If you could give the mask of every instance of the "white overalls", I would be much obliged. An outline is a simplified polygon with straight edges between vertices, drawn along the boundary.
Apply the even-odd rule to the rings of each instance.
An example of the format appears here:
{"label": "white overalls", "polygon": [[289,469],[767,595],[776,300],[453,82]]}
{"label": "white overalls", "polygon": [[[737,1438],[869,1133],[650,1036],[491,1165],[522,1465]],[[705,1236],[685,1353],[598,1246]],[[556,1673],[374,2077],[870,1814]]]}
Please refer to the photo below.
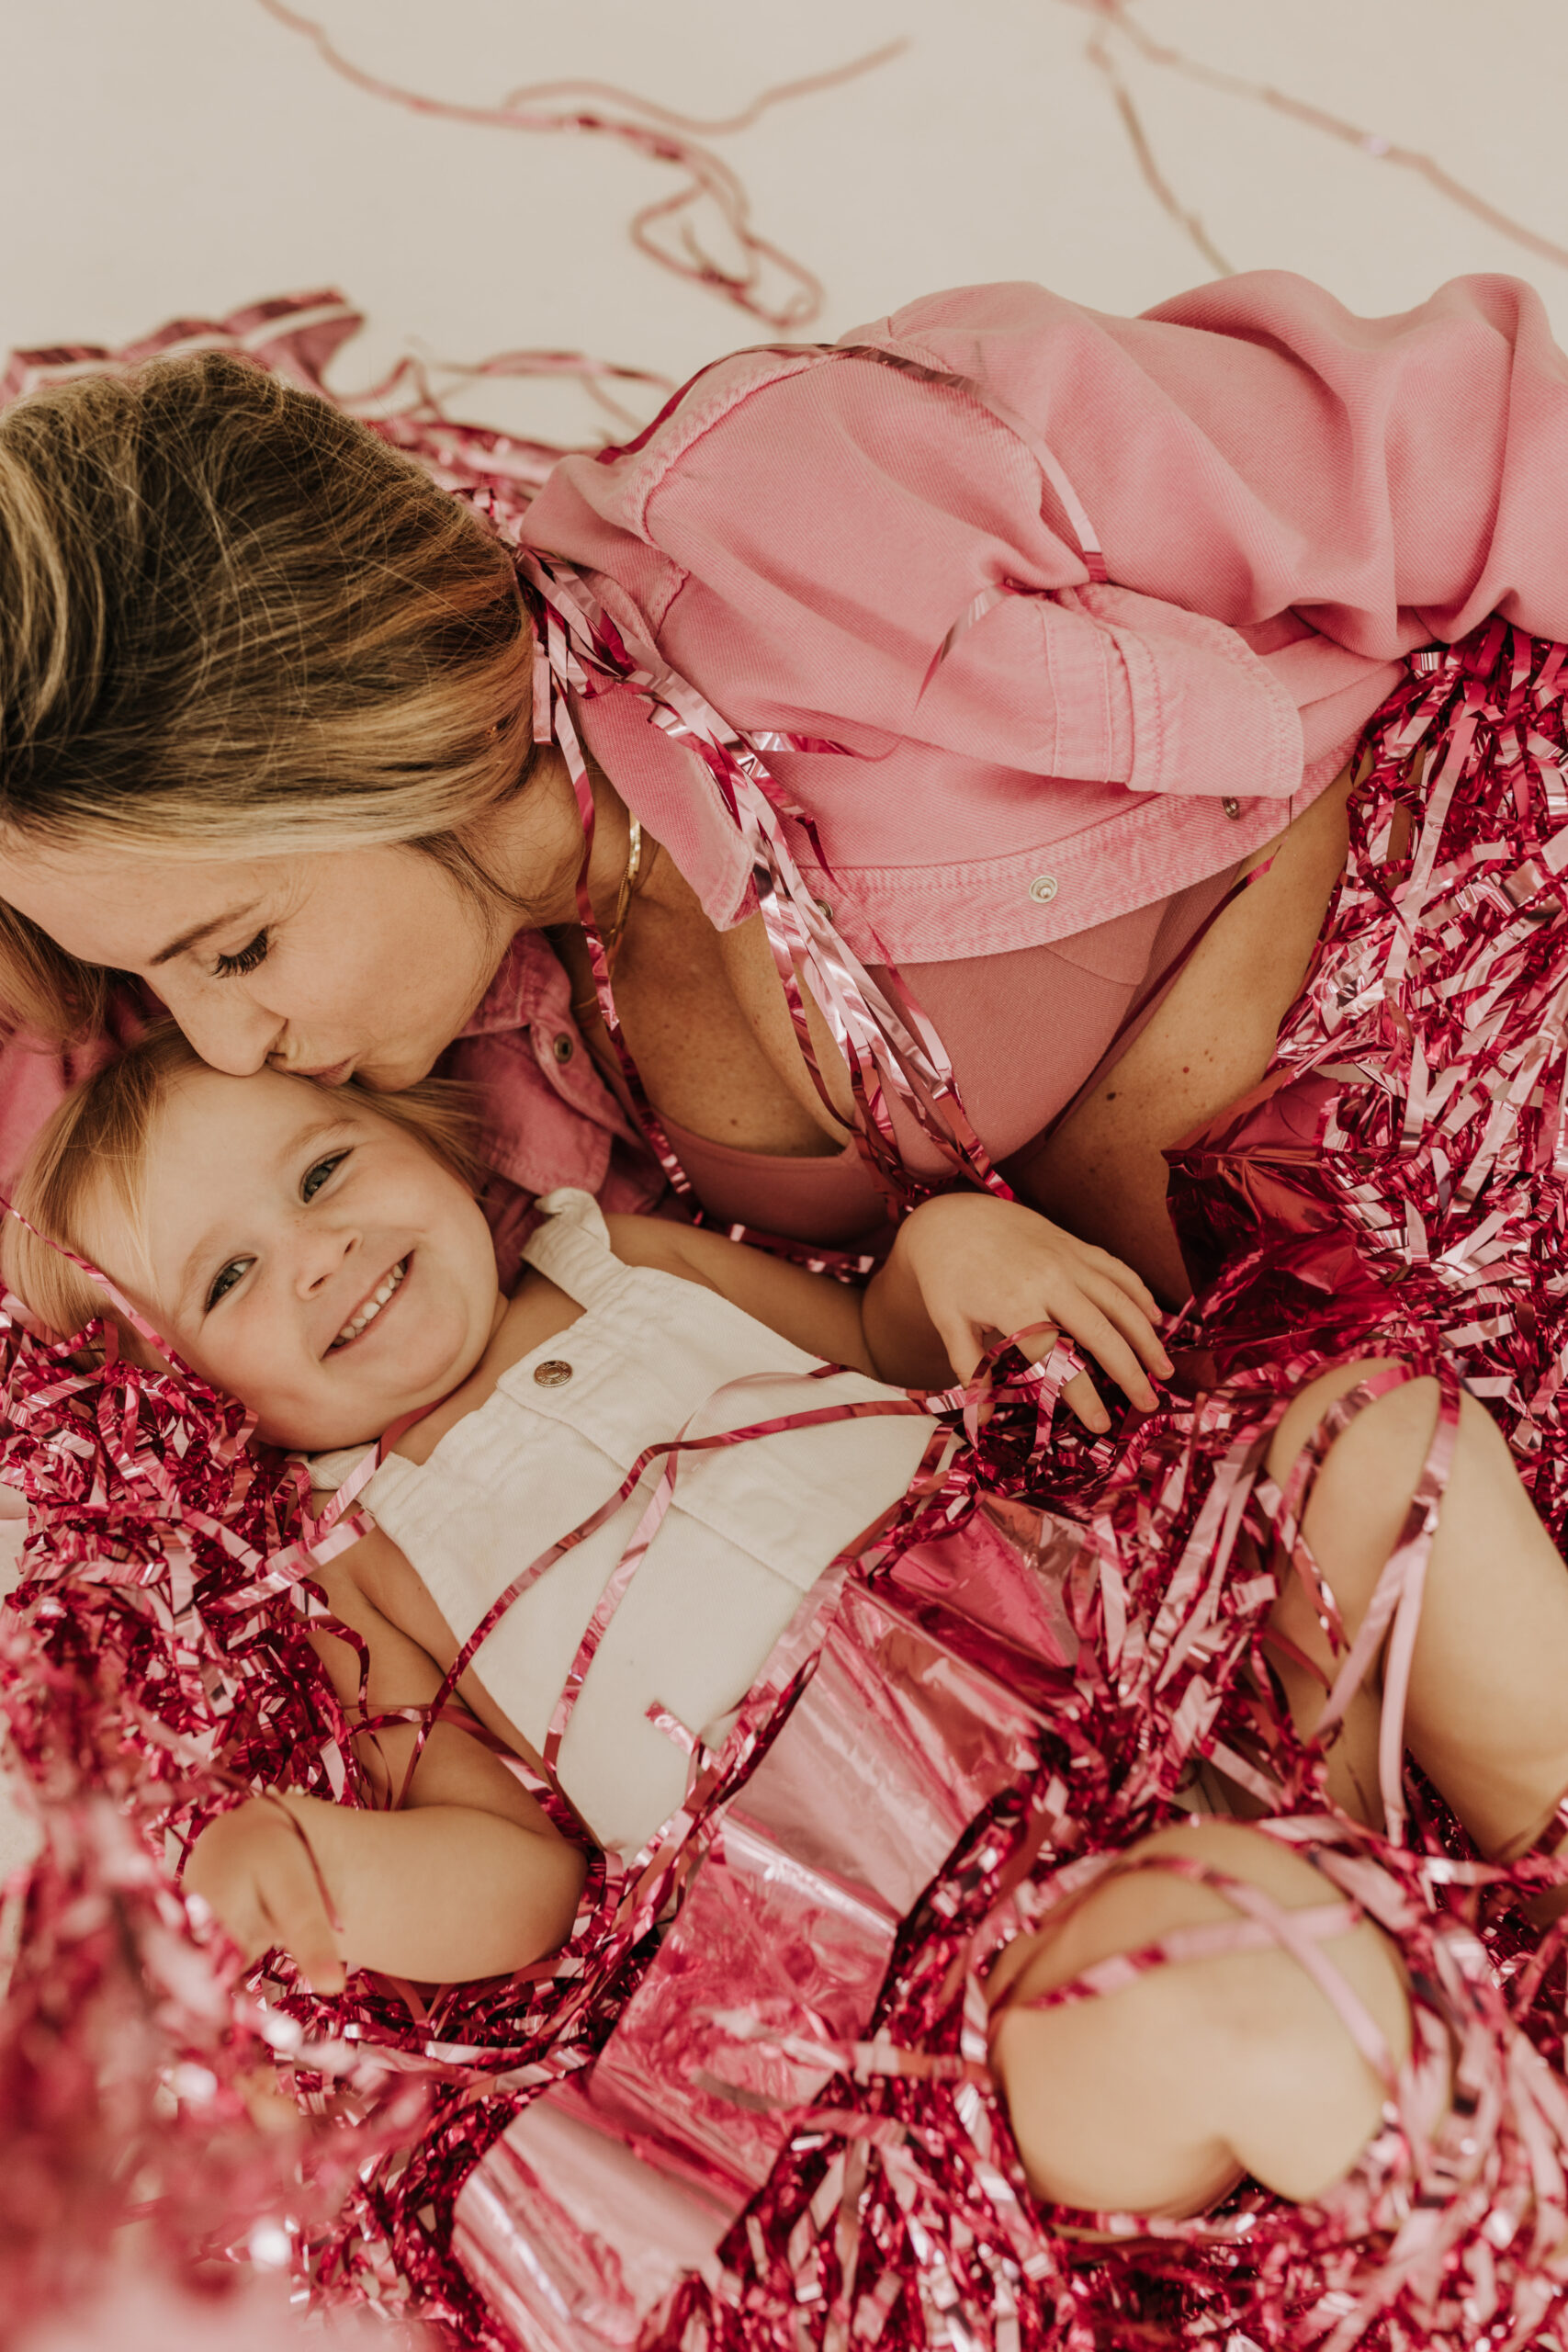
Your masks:
{"label": "white overalls", "polygon": [[[485,1403],[445,1433],[423,1465],[392,1453],[365,1488],[364,1504],[423,1578],[460,1644],[519,1573],[611,1496],[646,1447],[682,1433],[701,1435],[841,1403],[901,1395],[854,1372],[804,1382],[815,1360],[701,1284],[615,1260],[598,1205],[585,1192],[557,1191],[540,1204],[548,1213],[523,1254],[584,1310],[579,1320],[508,1368]],[[680,1459],[672,1503],[600,1644],[559,1748],[558,1780],[601,1844],[632,1854],[678,1806],[686,1789],[687,1754],[647,1717],[655,1703],[699,1735],[739,1704],[800,1601],[832,1558],[908,1488],[934,1424],[916,1416],[865,1419],[775,1433]],[[643,1512],[659,1464],[609,1520],[524,1591],[478,1651],[473,1669],[501,1708],[538,1749],[592,1614]],[[358,1456],[345,1453],[313,1458],[316,1486],[337,1484]],[[727,1382],[747,1381],[703,1411]]]}

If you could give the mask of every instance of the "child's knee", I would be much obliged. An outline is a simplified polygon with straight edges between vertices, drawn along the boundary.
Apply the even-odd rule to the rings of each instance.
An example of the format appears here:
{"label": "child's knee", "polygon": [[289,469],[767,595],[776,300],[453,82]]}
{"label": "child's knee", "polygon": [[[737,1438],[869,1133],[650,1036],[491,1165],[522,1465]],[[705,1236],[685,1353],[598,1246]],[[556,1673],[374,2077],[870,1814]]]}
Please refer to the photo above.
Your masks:
{"label": "child's knee", "polygon": [[[1186,1927],[1234,1921],[1240,1915],[1220,1891],[1156,1871],[1109,1878],[1069,1914],[1058,1934],[1032,1938],[1004,1975],[992,2056],[1031,2184],[1041,2196],[1081,2207],[1190,2214],[1203,2209],[1247,2172],[1282,2195],[1303,2199],[1318,2195],[1352,2166],[1378,2126],[1384,2092],[1329,2002],[1292,1955],[1275,1946],[1156,1964],[1116,1991],[1044,2012],[1021,2005],[1112,1953],[1130,1951]],[[1206,1819],[1146,1838],[1129,1857],[1181,1852],[1256,1888],[1288,1911],[1335,1902],[1335,1891],[1308,1862],[1256,1829]],[[1382,1933],[1365,1921],[1326,1939],[1324,1951],[1383,2030],[1396,2064],[1410,2046],[1410,2012],[1397,1960]]]}

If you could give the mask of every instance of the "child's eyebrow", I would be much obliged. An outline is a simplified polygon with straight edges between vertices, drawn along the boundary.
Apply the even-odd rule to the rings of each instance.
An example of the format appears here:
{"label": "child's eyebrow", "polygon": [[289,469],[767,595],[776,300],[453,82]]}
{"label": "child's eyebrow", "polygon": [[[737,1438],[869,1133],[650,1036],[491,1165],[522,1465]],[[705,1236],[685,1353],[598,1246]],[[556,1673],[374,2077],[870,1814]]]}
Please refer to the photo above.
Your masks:
{"label": "child's eyebrow", "polygon": [[[344,1135],[348,1114],[340,1110],[315,1116],[291,1132],[274,1158],[274,1171],[280,1176],[318,1141]],[[220,1255],[218,1237],[223,1227],[217,1219],[203,1230],[188,1250],[181,1272],[175,1312],[183,1317],[202,1285],[202,1269]]]}

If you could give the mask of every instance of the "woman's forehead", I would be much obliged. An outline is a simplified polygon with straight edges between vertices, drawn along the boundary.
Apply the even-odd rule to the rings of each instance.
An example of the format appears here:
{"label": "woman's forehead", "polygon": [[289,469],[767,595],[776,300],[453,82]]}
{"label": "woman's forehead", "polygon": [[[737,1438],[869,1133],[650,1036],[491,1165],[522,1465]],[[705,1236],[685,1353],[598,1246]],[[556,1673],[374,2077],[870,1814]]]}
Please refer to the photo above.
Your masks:
{"label": "woman's forehead", "polygon": [[273,899],[295,882],[298,859],[166,861],[96,845],[36,846],[11,839],[0,840],[0,897],[82,961],[123,968],[153,969]]}

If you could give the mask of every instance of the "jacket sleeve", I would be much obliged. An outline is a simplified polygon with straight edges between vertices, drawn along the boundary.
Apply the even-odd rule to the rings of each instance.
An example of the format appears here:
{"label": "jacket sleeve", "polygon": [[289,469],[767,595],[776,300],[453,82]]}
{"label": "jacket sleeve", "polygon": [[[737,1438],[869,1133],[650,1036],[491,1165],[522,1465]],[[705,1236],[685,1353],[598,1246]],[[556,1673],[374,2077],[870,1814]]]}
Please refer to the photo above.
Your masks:
{"label": "jacket sleeve", "polygon": [[[1568,635],[1568,370],[1531,290],[1502,277],[1455,281],[1414,312],[1362,321],[1302,278],[1263,272],[1196,290],[1136,321],[1101,316],[1027,285],[937,294],[846,338],[843,356],[716,383],[627,462],[577,472],[603,529],[612,512],[671,568],[658,627],[665,655],[740,724],[835,732],[864,753],[895,740],[1062,780],[1103,779],[1145,791],[1289,796],[1303,780],[1303,711],[1322,699],[1348,711],[1366,680],[1365,716],[1392,682],[1387,665],[1417,644],[1461,635],[1493,608],[1541,635]],[[1095,586],[1031,442],[1046,444],[1071,482],[1104,550],[1110,585]],[[1005,591],[931,674],[932,657],[985,590]]]}
{"label": "jacket sleeve", "polygon": [[1542,637],[1568,636],[1568,362],[1553,342],[1540,298],[1524,282],[1497,275],[1454,279],[1411,312],[1361,320],[1304,278],[1266,271],[1201,288],[1133,321],[1084,318],[1068,340],[1083,345],[1100,416],[1077,399],[1062,400],[1063,376],[1000,352],[998,387],[1045,413],[1105,541],[1112,579],[1235,624],[1262,623],[1291,608],[1335,642],[1383,660],[1416,641],[1453,640],[1494,611]]}

